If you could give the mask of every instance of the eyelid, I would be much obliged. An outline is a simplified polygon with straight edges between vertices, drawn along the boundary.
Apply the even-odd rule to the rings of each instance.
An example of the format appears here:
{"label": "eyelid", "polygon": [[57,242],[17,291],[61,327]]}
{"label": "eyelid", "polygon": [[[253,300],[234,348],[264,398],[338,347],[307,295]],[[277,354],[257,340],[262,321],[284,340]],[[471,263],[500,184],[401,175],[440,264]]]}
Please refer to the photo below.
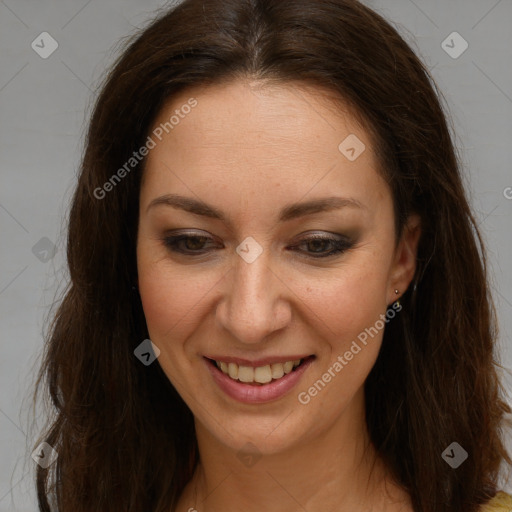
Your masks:
{"label": "eyelid", "polygon": [[204,255],[212,251],[201,249],[196,251],[186,250],[181,250],[176,248],[182,240],[193,239],[199,239],[203,238],[210,242],[214,240],[214,238],[206,232],[200,231],[179,231],[166,234],[161,238],[163,245],[171,252],[189,257],[200,256]]}
{"label": "eyelid", "polygon": [[[314,241],[319,241],[330,242],[335,248],[325,252],[309,252],[305,251],[301,253],[301,256],[315,260],[332,257],[342,254],[353,247],[356,242],[354,239],[345,235],[326,232],[307,232],[306,234],[302,234],[299,240],[289,246],[293,249]],[[214,237],[203,231],[178,231],[164,236],[162,240],[165,246],[171,251],[175,253],[190,257],[199,256],[204,256],[212,251],[208,249],[188,250],[180,250],[176,248],[179,242],[183,240],[205,238],[209,242],[213,241]]]}
{"label": "eyelid", "polygon": [[315,241],[331,242],[334,247],[331,251],[314,253],[316,252],[304,253],[305,258],[311,258],[317,260],[319,259],[332,257],[342,254],[353,247],[356,242],[351,238],[347,236],[339,234],[322,234],[314,233],[311,235],[305,237],[297,243],[291,246],[292,248],[299,247],[302,245]]}

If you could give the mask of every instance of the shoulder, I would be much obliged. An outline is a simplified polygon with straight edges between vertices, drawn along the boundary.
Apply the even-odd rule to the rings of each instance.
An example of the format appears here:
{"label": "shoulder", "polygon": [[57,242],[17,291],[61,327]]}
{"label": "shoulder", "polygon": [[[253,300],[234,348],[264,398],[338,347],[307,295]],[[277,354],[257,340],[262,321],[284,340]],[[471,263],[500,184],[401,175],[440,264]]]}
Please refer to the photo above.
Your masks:
{"label": "shoulder", "polygon": [[512,512],[512,496],[502,491],[501,491],[496,494],[494,498],[492,499],[486,504],[481,506],[481,512]]}

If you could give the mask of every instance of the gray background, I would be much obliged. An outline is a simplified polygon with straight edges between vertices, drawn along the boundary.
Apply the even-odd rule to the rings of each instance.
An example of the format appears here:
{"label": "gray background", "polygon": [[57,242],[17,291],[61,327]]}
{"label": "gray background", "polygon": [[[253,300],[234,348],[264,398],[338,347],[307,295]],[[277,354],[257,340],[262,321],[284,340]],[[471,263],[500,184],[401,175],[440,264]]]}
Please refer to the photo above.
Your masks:
{"label": "gray background", "polygon": [[[166,2],[155,0],[38,0],[0,0],[0,222],[2,234],[0,288],[2,351],[0,359],[0,512],[36,510],[33,476],[34,463],[28,450],[37,434],[37,425],[30,421],[30,393],[41,352],[44,320],[66,278],[64,263],[65,218],[80,158],[85,127],[99,79],[116,55],[116,43],[145,24]],[[367,4],[391,20],[428,65],[447,100],[465,166],[472,203],[488,246],[490,269],[501,329],[500,344],[504,368],[512,368],[512,243],[511,236],[512,202],[511,145],[512,139],[512,0],[366,0]],[[58,49],[46,59],[41,58],[30,45],[43,32],[48,32],[58,43]],[[455,30],[469,43],[468,49],[457,58],[447,55],[441,44]],[[460,49],[461,40],[447,40],[452,52]],[[512,378],[505,373],[506,390],[512,390]],[[57,249],[52,259],[52,243]]]}

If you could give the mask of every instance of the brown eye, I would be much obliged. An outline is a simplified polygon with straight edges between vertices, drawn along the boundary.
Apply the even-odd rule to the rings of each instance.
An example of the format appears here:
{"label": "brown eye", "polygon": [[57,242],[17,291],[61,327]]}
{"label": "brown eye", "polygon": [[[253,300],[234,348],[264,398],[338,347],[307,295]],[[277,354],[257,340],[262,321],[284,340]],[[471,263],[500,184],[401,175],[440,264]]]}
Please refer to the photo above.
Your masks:
{"label": "brown eye", "polygon": [[[304,246],[306,250],[301,250],[307,257],[316,258],[324,258],[340,254],[351,248],[355,242],[345,237],[338,238],[322,236],[314,236],[305,239],[291,248],[296,249]],[[210,237],[198,235],[179,234],[168,236],[163,239],[164,245],[173,252],[191,256],[198,255],[203,255],[211,251],[207,246],[208,241],[212,240]]]}
{"label": "brown eye", "polygon": [[202,254],[206,253],[205,246],[210,237],[193,235],[175,235],[171,236],[165,237],[163,241],[165,246],[174,252],[185,254],[194,255]]}
{"label": "brown eye", "polygon": [[203,247],[206,242],[206,237],[188,237],[184,239],[185,243],[185,246],[187,250],[199,250]]}
{"label": "brown eye", "polygon": [[312,239],[306,242],[307,246],[311,249],[311,252],[316,253],[320,253],[325,251],[327,246],[328,249],[330,243],[332,242],[331,240],[321,239]]}
{"label": "brown eye", "polygon": [[305,246],[306,248],[306,256],[314,258],[320,258],[327,257],[342,253],[351,248],[355,242],[345,237],[338,238],[321,236],[314,236],[303,240],[302,242],[292,247],[295,248]]}

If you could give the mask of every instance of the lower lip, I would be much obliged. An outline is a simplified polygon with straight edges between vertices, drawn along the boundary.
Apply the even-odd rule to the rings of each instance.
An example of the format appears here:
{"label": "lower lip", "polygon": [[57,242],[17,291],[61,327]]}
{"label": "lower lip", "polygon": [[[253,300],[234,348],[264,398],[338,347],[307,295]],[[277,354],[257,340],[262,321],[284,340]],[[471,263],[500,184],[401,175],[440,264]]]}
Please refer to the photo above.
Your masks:
{"label": "lower lip", "polygon": [[279,379],[263,385],[252,385],[233,380],[219,369],[209,360],[205,358],[205,363],[213,378],[222,391],[232,398],[243,403],[254,404],[264,403],[276,400],[282,397],[290,391],[299,381],[303,374],[312,363],[315,357],[308,357],[304,362],[293,371]]}

